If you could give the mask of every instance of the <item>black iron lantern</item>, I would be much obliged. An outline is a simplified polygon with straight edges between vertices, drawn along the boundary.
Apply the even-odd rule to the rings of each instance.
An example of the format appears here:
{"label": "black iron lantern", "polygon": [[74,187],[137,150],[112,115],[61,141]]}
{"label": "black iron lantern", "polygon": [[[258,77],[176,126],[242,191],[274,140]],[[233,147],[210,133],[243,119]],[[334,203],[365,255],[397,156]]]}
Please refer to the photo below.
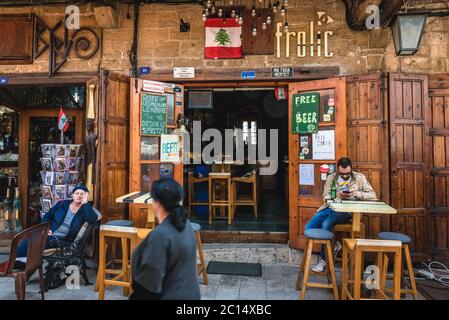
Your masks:
{"label": "black iron lantern", "polygon": [[420,43],[424,30],[424,28],[428,14],[428,12],[420,12],[418,13],[398,13],[393,23],[392,28],[393,38],[397,55],[413,55],[418,51]]}

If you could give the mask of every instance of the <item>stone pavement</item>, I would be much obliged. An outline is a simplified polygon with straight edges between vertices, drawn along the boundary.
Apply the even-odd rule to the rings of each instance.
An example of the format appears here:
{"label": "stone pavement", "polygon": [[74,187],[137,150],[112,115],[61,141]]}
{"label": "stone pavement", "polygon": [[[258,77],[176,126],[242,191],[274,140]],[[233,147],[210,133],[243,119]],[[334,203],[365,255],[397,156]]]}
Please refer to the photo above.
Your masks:
{"label": "stone pavement", "polygon": [[[204,250],[206,262],[213,260],[218,261],[262,263],[262,277],[256,277],[208,274],[209,282],[207,286],[203,285],[200,275],[200,287],[203,300],[298,300],[300,292],[295,289],[296,280],[301,251],[288,248],[286,244],[204,244]],[[45,294],[46,300],[94,300],[98,299],[98,293],[94,291],[94,285],[84,286],[82,280],[80,288],[69,290],[64,286],[51,290]],[[0,278],[0,300],[12,300],[16,299],[13,279]],[[334,299],[331,290],[310,288],[305,297],[312,300],[327,300]],[[38,278],[36,273],[31,279],[27,287],[26,299],[40,299]],[[127,298],[122,295],[122,289],[118,287],[108,287],[105,296],[106,300],[123,300]],[[91,282],[95,282],[96,270],[91,268],[88,273]],[[337,282],[341,282],[341,268],[337,264]],[[323,282],[327,280],[323,277],[312,277],[312,281]],[[0,262],[6,260],[7,256],[0,254]],[[93,266],[94,261],[88,261],[88,266]],[[315,262],[318,257],[314,256]]]}

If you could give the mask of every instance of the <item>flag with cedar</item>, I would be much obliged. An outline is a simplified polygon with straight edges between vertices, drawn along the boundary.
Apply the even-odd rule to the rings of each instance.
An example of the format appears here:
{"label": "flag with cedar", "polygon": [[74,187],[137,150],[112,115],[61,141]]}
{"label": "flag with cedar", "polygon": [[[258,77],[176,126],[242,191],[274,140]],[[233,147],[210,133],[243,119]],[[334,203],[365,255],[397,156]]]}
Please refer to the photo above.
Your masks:
{"label": "flag with cedar", "polygon": [[242,41],[241,43],[242,27],[233,19],[211,18],[205,22],[205,59],[217,59],[242,58]]}
{"label": "flag with cedar", "polygon": [[66,132],[68,130],[69,124],[67,117],[64,112],[62,108],[60,108],[60,110],[58,118],[58,129],[62,131],[62,132]]}

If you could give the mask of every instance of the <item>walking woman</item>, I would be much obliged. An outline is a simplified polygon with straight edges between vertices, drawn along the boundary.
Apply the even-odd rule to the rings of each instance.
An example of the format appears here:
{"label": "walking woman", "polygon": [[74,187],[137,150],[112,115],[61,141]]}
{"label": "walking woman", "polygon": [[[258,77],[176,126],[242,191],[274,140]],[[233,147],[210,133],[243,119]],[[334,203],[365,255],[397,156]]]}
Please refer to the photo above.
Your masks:
{"label": "walking woman", "polygon": [[153,209],[159,224],[142,242],[135,250],[132,257],[132,268],[133,292],[130,297],[131,300],[161,299],[172,300],[200,300],[200,292],[196,272],[196,245],[195,236],[190,222],[187,218],[187,211],[180,204],[183,198],[183,190],[179,183],[171,179],[162,179],[152,183],[151,193],[153,200]]}

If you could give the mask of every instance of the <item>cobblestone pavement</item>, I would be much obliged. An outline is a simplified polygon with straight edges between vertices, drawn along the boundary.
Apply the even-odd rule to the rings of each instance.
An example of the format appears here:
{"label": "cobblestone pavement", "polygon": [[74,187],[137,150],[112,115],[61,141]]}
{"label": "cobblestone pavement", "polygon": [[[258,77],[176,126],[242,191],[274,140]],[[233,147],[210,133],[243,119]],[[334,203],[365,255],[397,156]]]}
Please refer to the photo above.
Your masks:
{"label": "cobblestone pavement", "polygon": [[[262,277],[257,277],[209,274],[207,287],[204,283],[200,275],[200,285],[202,300],[298,300],[300,292],[295,289],[296,280],[301,252],[296,250],[289,250],[286,245],[278,244],[204,244],[204,250],[206,261],[227,261],[262,263]],[[48,291],[44,297],[49,300],[98,300],[98,293],[94,291],[95,285],[84,286],[81,279],[80,289],[68,289],[64,286]],[[0,300],[12,300],[16,299],[14,291],[14,279],[0,278]],[[317,300],[328,300],[333,298],[332,290],[310,288],[306,294],[306,299]],[[26,293],[26,299],[40,299],[39,288],[39,281],[36,273],[30,280]],[[128,298],[122,295],[122,289],[118,287],[108,287],[105,296],[106,300],[123,300]],[[96,275],[96,268],[88,270],[89,280],[94,283]],[[327,278],[312,276],[311,281],[325,282]],[[341,284],[341,268],[337,264],[337,281]],[[0,262],[6,260],[7,255],[0,255]],[[89,266],[95,267],[93,261],[88,261]],[[316,261],[316,255],[313,260]]]}

